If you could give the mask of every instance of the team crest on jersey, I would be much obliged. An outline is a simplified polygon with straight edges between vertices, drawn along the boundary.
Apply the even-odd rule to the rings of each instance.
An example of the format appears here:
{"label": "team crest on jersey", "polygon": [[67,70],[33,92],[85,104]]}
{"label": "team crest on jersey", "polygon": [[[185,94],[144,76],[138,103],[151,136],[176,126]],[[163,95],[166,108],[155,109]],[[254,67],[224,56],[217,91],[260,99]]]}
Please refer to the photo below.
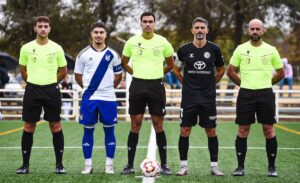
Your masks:
{"label": "team crest on jersey", "polygon": [[106,61],[110,61],[111,57],[110,55],[106,55],[105,58]]}
{"label": "team crest on jersey", "polygon": [[263,57],[261,60],[261,61],[263,65],[267,65],[268,63],[268,58],[267,57]]}
{"label": "team crest on jersey", "polygon": [[92,61],[94,59],[91,57],[90,56],[89,61]]}
{"label": "team crest on jersey", "polygon": [[160,50],[158,49],[153,49],[153,55],[158,56],[160,55]]}
{"label": "team crest on jersey", "polygon": [[51,64],[52,62],[53,64],[54,60],[55,55],[53,54],[51,54],[47,56],[47,62]]}
{"label": "team crest on jersey", "polygon": [[205,52],[204,55],[205,58],[207,59],[211,57],[210,53],[209,52]]}
{"label": "team crest on jersey", "polygon": [[194,58],[194,54],[192,52],[190,55],[189,53],[189,58]]}

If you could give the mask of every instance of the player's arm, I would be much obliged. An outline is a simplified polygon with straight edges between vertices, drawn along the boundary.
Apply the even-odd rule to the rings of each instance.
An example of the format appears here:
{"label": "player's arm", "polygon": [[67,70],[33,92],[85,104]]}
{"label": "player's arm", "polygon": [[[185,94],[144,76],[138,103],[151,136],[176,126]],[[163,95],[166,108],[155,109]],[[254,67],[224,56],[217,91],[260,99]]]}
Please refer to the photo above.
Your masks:
{"label": "player's arm", "polygon": [[279,68],[281,69],[276,69],[276,73],[272,78],[272,85],[276,84],[277,83],[282,79],[285,77],[285,73],[284,68]]}
{"label": "player's arm", "polygon": [[132,75],[133,74],[133,70],[132,69],[129,65],[128,62],[129,64],[130,57],[125,57],[127,56],[122,55],[121,60],[122,66],[128,73]]}
{"label": "player's arm", "polygon": [[164,74],[168,73],[169,72],[173,69],[174,65],[174,63],[173,56],[171,56],[166,58],[165,57],[166,64],[164,68]]}
{"label": "player's arm", "polygon": [[223,76],[225,72],[225,70],[224,66],[220,67],[217,67],[216,70],[217,71],[215,75],[215,83],[218,83],[221,79]]}
{"label": "player's arm", "polygon": [[175,64],[173,70],[173,72],[175,76],[181,83],[182,85],[183,81],[183,76],[181,72],[182,67],[180,67]]}
{"label": "player's arm", "polygon": [[28,78],[27,71],[27,67],[22,65],[19,65],[20,70],[21,74],[22,77],[25,82],[27,82],[27,76]]}
{"label": "player's arm", "polygon": [[118,74],[115,74],[114,77],[114,88],[118,88],[117,87],[121,81],[122,79],[122,73]]}
{"label": "player's arm", "polygon": [[57,79],[57,83],[59,83],[61,81],[66,77],[67,73],[67,68],[65,65],[64,67],[60,67],[58,68]]}
{"label": "player's arm", "polygon": [[236,85],[240,86],[241,82],[240,78],[237,73],[238,69],[239,68],[232,65],[230,63],[227,70],[227,75]]}
{"label": "player's arm", "polygon": [[78,85],[82,88],[83,88],[82,75],[82,74],[75,73],[75,79]]}

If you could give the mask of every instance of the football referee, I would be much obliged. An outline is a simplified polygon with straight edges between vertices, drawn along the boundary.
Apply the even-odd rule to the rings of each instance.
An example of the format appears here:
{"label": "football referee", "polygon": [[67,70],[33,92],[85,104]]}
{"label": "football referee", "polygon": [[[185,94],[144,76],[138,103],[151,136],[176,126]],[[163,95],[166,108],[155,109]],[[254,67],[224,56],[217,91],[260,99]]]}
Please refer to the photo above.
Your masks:
{"label": "football referee", "polygon": [[63,174],[65,171],[62,163],[62,159],[64,148],[64,138],[60,122],[61,104],[61,94],[57,84],[67,75],[66,62],[63,49],[56,43],[48,39],[48,35],[51,30],[49,17],[44,16],[35,17],[34,30],[37,34],[36,39],[22,46],[20,53],[19,65],[22,77],[27,84],[24,95],[23,102],[22,120],[25,122],[21,143],[23,159],[23,164],[20,168],[16,170],[16,174],[25,174],[29,173],[29,162],[33,140],[33,134],[36,128],[36,124],[40,119],[42,108],[44,109],[44,120],[49,121],[49,125],[53,136],[53,142],[56,159],[56,174]]}
{"label": "football referee", "polygon": [[[167,164],[167,145],[166,136],[163,127],[163,122],[165,111],[166,95],[164,85],[162,79],[166,73],[172,70],[174,64],[172,58],[174,51],[171,44],[163,37],[154,33],[155,21],[155,15],[150,12],[144,12],[140,18],[140,25],[143,31],[142,35],[133,36],[126,42],[121,60],[124,68],[127,72],[133,76],[133,77],[129,91],[129,111],[131,119],[131,129],[128,138],[128,163],[120,173],[124,175],[135,173],[133,165],[136,149],[138,142],[139,133],[145,111],[146,105],[148,105],[149,111],[156,134],[156,140],[160,156],[161,164],[161,174],[166,175],[171,175],[172,173]],[[132,61],[132,67],[128,65],[129,59]],[[166,60],[166,65],[164,68],[164,63]]]}
{"label": "football referee", "polygon": [[[239,125],[238,132],[235,143],[238,166],[232,175],[237,176],[244,176],[244,164],[247,148],[247,138],[250,130],[251,124],[255,123],[255,116],[257,117],[257,121],[262,124],[263,132],[266,139],[266,149],[268,160],[268,176],[274,177],[278,177],[275,166],[275,162],[277,151],[277,142],[275,134],[275,130],[273,124],[276,123],[275,115],[275,96],[271,86],[277,83],[284,77],[284,68],[279,54],[276,48],[268,44],[261,39],[264,33],[263,21],[256,19],[250,21],[247,29],[250,40],[247,42],[238,46],[231,57],[227,72],[228,77],[237,85],[241,87],[240,88],[237,100],[236,113],[237,116],[235,122]],[[272,76],[273,69],[276,69],[276,74]],[[240,77],[237,73],[238,67],[240,71]]]}

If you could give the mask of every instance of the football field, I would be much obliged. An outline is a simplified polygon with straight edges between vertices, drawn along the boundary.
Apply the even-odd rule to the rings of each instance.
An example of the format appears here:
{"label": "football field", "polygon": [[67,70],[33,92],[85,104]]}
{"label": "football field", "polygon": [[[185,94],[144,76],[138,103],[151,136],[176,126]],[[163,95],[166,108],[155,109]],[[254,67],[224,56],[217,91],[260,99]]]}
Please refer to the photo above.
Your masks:
{"label": "football field", "polygon": [[[136,171],[135,175],[125,176],[120,176],[120,171],[127,162],[127,151],[126,147],[128,134],[130,127],[130,123],[126,122],[121,122],[116,126],[117,148],[114,163],[115,175],[104,175],[105,154],[102,125],[97,125],[95,132],[95,147],[93,153],[93,162],[94,172],[90,175],[81,175],[81,171],[83,167],[84,163],[81,147],[81,140],[83,132],[82,126],[74,122],[64,122],[63,127],[65,139],[65,143],[64,164],[67,174],[63,175],[58,175],[54,174],[55,162],[54,151],[52,145],[52,136],[47,122],[41,122],[37,127],[35,132],[30,164],[30,173],[26,175],[16,175],[15,170],[22,164],[22,160],[20,144],[21,140],[23,122],[17,121],[0,121],[0,182],[84,182],[129,182],[142,182],[139,166],[140,162],[146,158],[149,138],[151,130],[151,123],[144,121],[139,137],[139,142],[136,154],[135,163],[135,167]],[[237,126],[231,122],[219,122],[217,129],[219,141],[219,168],[224,172],[225,176],[221,177],[214,177],[210,175],[210,166],[209,155],[207,147],[207,138],[203,129],[197,126],[193,128],[190,138],[190,148],[188,156],[189,161],[189,175],[184,177],[170,176],[161,176],[155,179],[155,182],[170,182],[174,183],[181,182],[226,182],[230,183],[235,182],[290,182],[288,183],[300,182],[300,122],[282,122],[276,125],[277,138],[279,146],[276,164],[279,177],[275,178],[267,177],[267,161],[265,149],[265,142],[260,124],[253,125],[248,139],[248,150],[245,165],[245,177],[234,177],[230,175],[236,167],[236,158],[234,146],[235,142]],[[165,121],[165,129],[168,142],[168,163],[174,174],[179,169],[179,156],[177,147],[179,134],[179,123],[175,121]],[[157,151],[156,156],[159,161],[159,156]]]}

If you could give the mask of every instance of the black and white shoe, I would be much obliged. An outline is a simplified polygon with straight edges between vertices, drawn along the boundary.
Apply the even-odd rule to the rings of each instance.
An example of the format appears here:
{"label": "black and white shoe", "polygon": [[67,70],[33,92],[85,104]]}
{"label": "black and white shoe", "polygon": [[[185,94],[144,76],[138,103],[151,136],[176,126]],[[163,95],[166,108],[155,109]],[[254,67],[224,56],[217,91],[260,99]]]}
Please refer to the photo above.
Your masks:
{"label": "black and white shoe", "polygon": [[121,172],[121,175],[125,175],[134,174],[135,172],[135,168],[134,170],[133,165],[129,165],[129,164],[125,166]]}
{"label": "black and white shoe", "polygon": [[168,164],[163,164],[165,165],[161,165],[161,174],[164,175],[172,175],[172,171],[170,169],[167,165]]}
{"label": "black and white shoe", "polygon": [[244,176],[245,172],[244,174],[244,168],[242,167],[237,167],[233,173],[232,175],[235,176]]}
{"label": "black and white shoe", "polygon": [[55,173],[58,174],[65,174],[66,172],[62,164],[57,164],[56,167]]}
{"label": "black and white shoe", "polygon": [[28,174],[29,172],[29,166],[27,165],[22,165],[21,167],[16,170],[16,174]]}
{"label": "black and white shoe", "polygon": [[268,176],[271,177],[278,177],[278,175],[276,171],[276,168],[274,167],[269,167],[268,170]]}

